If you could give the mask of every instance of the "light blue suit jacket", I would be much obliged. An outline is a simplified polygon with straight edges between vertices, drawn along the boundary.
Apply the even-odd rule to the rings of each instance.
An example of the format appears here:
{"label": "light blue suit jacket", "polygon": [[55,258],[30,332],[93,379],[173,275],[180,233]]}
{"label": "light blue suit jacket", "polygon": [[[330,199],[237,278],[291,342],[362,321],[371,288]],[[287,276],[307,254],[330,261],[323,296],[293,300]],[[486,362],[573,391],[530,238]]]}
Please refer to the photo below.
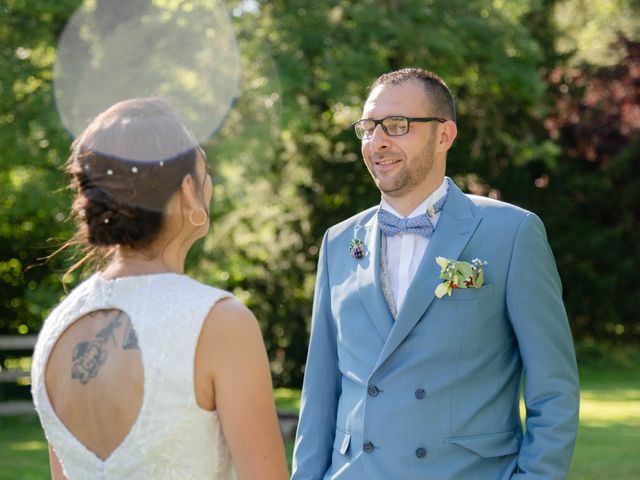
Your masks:
{"label": "light blue suit jacket", "polygon": [[[578,420],[579,388],[573,344],[561,295],[561,284],[540,218],[522,209],[487,198],[465,195],[451,181],[448,196],[434,233],[395,322],[381,290],[380,261],[381,232],[377,224],[376,206],[327,230],[320,253],[310,341],[294,457],[293,480],[329,479],[380,480],[552,480],[566,477],[575,442]],[[477,258],[485,261],[485,285],[478,289],[459,289],[440,299],[434,296],[441,269],[434,260],[437,256],[468,261]],[[348,244],[357,237],[366,245],[364,259],[351,258]],[[519,403],[523,371],[526,412],[526,434],[520,422]]]}

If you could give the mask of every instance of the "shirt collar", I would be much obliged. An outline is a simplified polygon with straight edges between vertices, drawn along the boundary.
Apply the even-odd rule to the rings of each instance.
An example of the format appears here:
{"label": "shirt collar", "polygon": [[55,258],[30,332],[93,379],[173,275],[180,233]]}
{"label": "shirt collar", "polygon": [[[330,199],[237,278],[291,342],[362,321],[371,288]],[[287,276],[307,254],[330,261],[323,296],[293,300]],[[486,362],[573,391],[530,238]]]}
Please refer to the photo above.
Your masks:
{"label": "shirt collar", "polygon": [[429,209],[448,193],[448,183],[445,177],[439,187],[430,195],[424,200],[406,217],[400,214],[383,198],[379,207],[401,218],[411,218],[426,213],[431,217],[434,215],[429,215]]}

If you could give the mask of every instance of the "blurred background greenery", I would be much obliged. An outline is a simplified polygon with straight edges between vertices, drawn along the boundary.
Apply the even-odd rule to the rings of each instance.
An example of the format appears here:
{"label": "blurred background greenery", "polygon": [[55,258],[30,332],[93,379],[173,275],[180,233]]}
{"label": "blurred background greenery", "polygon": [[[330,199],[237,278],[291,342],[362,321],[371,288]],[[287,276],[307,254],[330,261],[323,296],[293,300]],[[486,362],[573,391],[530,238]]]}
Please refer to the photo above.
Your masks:
{"label": "blurred background greenery", "polygon": [[[360,159],[358,142],[348,125],[359,117],[369,84],[381,73],[409,65],[435,70],[448,82],[458,102],[460,136],[449,156],[448,173],[466,191],[505,200],[537,212],[545,223],[564,285],[564,296],[580,361],[626,361],[640,339],[640,291],[637,287],[640,258],[640,0],[275,0],[226,0],[243,58],[242,89],[222,129],[204,146],[215,172],[212,233],[189,254],[187,271],[199,280],[234,291],[255,313],[261,323],[276,386],[298,388],[302,381],[319,242],[326,228],[379,201],[379,194]],[[65,295],[61,276],[71,259],[61,255],[46,263],[42,259],[72,235],[72,224],[67,219],[71,199],[62,170],[72,139],[59,122],[52,90],[52,73],[58,36],[81,0],[0,0],[0,335],[36,334],[48,312]],[[1,385],[0,400],[29,395],[28,386]],[[70,289],[82,278],[73,275],[65,281]]]}

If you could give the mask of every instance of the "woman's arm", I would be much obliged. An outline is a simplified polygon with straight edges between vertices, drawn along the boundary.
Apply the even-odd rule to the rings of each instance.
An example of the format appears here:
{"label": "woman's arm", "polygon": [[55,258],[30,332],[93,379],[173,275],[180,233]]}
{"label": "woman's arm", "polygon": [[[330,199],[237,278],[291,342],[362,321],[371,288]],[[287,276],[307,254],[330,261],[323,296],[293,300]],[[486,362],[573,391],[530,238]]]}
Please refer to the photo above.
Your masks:
{"label": "woman's arm", "polygon": [[282,439],[273,398],[273,390],[268,359],[259,326],[251,311],[234,299],[220,301],[211,311],[202,330],[198,349],[204,354],[213,383],[215,408],[218,412],[225,437],[229,446],[239,480],[288,480],[289,476]]}
{"label": "woman's arm", "polygon": [[67,480],[66,476],[64,475],[62,467],[57,456],[52,447],[50,443],[49,446],[50,465],[51,471],[51,480]]}

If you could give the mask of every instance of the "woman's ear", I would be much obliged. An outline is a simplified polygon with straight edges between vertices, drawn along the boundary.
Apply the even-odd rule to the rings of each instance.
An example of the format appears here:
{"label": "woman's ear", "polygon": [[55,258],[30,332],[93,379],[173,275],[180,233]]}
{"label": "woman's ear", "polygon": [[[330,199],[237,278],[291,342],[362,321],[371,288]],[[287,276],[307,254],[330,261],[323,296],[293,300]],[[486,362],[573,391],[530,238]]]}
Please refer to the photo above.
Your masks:
{"label": "woman's ear", "polygon": [[192,209],[198,208],[200,206],[196,192],[197,190],[194,179],[192,175],[186,175],[183,179],[181,185],[181,197],[184,204]]}
{"label": "woman's ear", "polygon": [[457,135],[457,127],[454,121],[448,120],[442,124],[436,147],[436,150],[440,152],[447,152],[451,147]]}

